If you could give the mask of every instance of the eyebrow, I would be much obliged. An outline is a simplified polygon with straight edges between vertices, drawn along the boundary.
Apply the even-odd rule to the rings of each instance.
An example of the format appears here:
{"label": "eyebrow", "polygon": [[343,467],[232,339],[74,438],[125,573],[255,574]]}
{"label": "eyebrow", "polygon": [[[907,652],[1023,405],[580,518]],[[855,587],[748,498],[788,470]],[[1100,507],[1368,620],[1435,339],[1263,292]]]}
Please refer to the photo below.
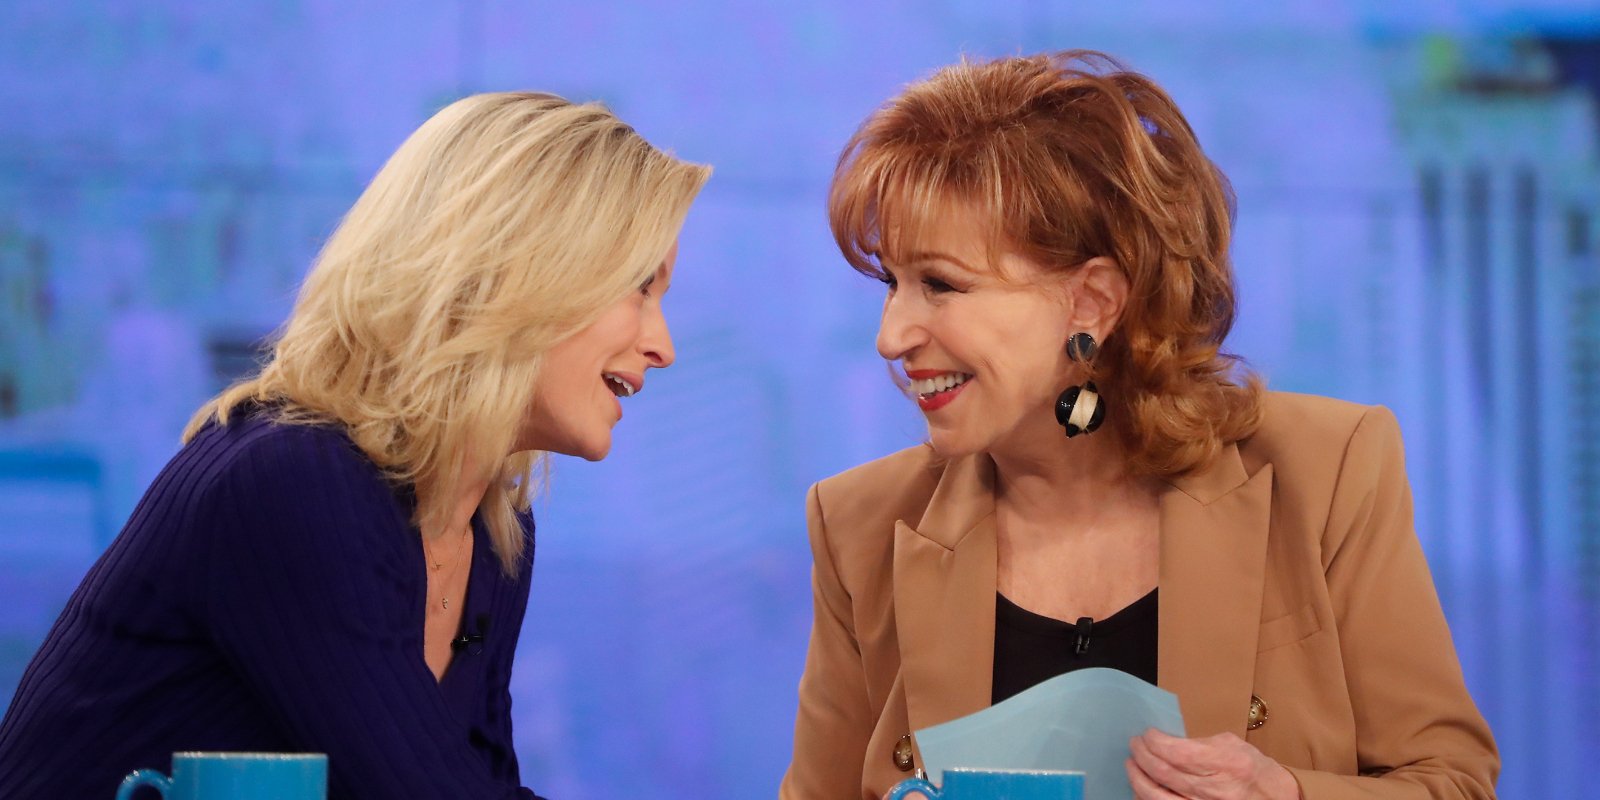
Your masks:
{"label": "eyebrow", "polygon": [[978,271],[960,259],[948,254],[930,251],[914,251],[906,253],[905,263],[911,263],[925,261],[942,261],[950,263],[969,273],[978,274]]}

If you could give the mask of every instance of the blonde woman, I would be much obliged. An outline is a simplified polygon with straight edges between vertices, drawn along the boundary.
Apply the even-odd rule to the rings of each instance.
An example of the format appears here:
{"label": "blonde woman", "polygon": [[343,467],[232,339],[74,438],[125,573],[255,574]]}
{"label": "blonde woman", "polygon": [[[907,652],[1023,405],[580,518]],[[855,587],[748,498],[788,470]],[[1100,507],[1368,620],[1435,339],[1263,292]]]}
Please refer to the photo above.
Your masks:
{"label": "blonde woman", "polygon": [[27,670],[0,730],[0,795],[9,798],[110,797],[125,772],[169,765],[174,750],[320,751],[329,754],[331,798],[526,798],[512,744],[508,682],[529,590],[533,534],[527,494],[536,462],[550,451],[601,460],[622,413],[619,399],[641,391],[648,369],[669,367],[675,355],[660,303],[672,277],[678,230],[709,171],[657,151],[607,110],[542,94],[471,96],[440,111],[406,141],[360,197],[318,258],[268,365],[199,409],[181,450],[151,487],[125,528],[84,580]]}

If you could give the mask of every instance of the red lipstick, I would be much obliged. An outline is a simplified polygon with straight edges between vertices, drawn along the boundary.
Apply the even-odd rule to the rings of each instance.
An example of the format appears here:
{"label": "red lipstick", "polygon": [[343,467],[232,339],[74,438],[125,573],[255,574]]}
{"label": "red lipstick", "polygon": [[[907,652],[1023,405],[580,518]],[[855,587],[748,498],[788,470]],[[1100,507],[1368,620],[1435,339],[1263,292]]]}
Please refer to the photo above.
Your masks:
{"label": "red lipstick", "polygon": [[967,385],[964,383],[951,389],[928,396],[917,395],[917,403],[926,412],[934,411],[943,407],[951,402]]}
{"label": "red lipstick", "polygon": [[[931,412],[939,409],[947,405],[954,400],[956,396],[962,392],[971,378],[964,382],[947,390],[928,395],[917,394],[916,399],[920,408],[926,412]],[[938,377],[944,375],[953,374],[951,370],[918,369],[905,371],[906,378],[913,380],[924,380]]]}

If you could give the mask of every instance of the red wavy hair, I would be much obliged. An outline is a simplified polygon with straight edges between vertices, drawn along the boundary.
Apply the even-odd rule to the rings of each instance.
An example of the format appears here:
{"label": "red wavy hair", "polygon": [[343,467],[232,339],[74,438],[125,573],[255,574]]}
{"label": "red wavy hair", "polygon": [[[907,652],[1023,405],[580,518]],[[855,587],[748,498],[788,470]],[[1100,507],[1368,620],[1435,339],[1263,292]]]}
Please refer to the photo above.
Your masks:
{"label": "red wavy hair", "polygon": [[1044,268],[1069,273],[1093,257],[1110,257],[1124,271],[1131,288],[1121,319],[1103,343],[1093,371],[1108,407],[1108,425],[1122,436],[1134,474],[1170,476],[1209,465],[1225,445],[1250,435],[1260,423],[1263,387],[1260,379],[1221,349],[1235,317],[1234,279],[1228,256],[1234,198],[1227,180],[1202,151],[1192,130],[1172,99],[1156,84],[1097,51],[1069,51],[1055,54],[958,63],[910,86],[868,118],[844,147],[830,188],[829,213],[833,233],[847,261],[860,272],[882,278],[882,261],[915,249],[916,240],[952,201],[973,207],[994,223],[991,246],[1021,254]]}

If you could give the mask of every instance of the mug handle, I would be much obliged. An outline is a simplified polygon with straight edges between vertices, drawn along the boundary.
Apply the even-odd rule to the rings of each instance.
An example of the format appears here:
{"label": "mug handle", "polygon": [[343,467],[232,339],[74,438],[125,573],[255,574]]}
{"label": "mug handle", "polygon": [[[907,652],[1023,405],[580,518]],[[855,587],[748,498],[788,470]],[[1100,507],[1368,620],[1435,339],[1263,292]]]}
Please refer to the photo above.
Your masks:
{"label": "mug handle", "polygon": [[116,800],[129,800],[136,789],[145,786],[153,787],[165,798],[170,792],[172,785],[172,779],[157,770],[136,770],[125,777],[119,787],[116,796]]}
{"label": "mug handle", "polygon": [[[917,778],[909,778],[895,785],[883,800],[903,800],[911,791],[919,792],[933,800],[938,800],[940,794],[931,783],[923,779]],[[123,799],[119,795],[119,800]]]}

